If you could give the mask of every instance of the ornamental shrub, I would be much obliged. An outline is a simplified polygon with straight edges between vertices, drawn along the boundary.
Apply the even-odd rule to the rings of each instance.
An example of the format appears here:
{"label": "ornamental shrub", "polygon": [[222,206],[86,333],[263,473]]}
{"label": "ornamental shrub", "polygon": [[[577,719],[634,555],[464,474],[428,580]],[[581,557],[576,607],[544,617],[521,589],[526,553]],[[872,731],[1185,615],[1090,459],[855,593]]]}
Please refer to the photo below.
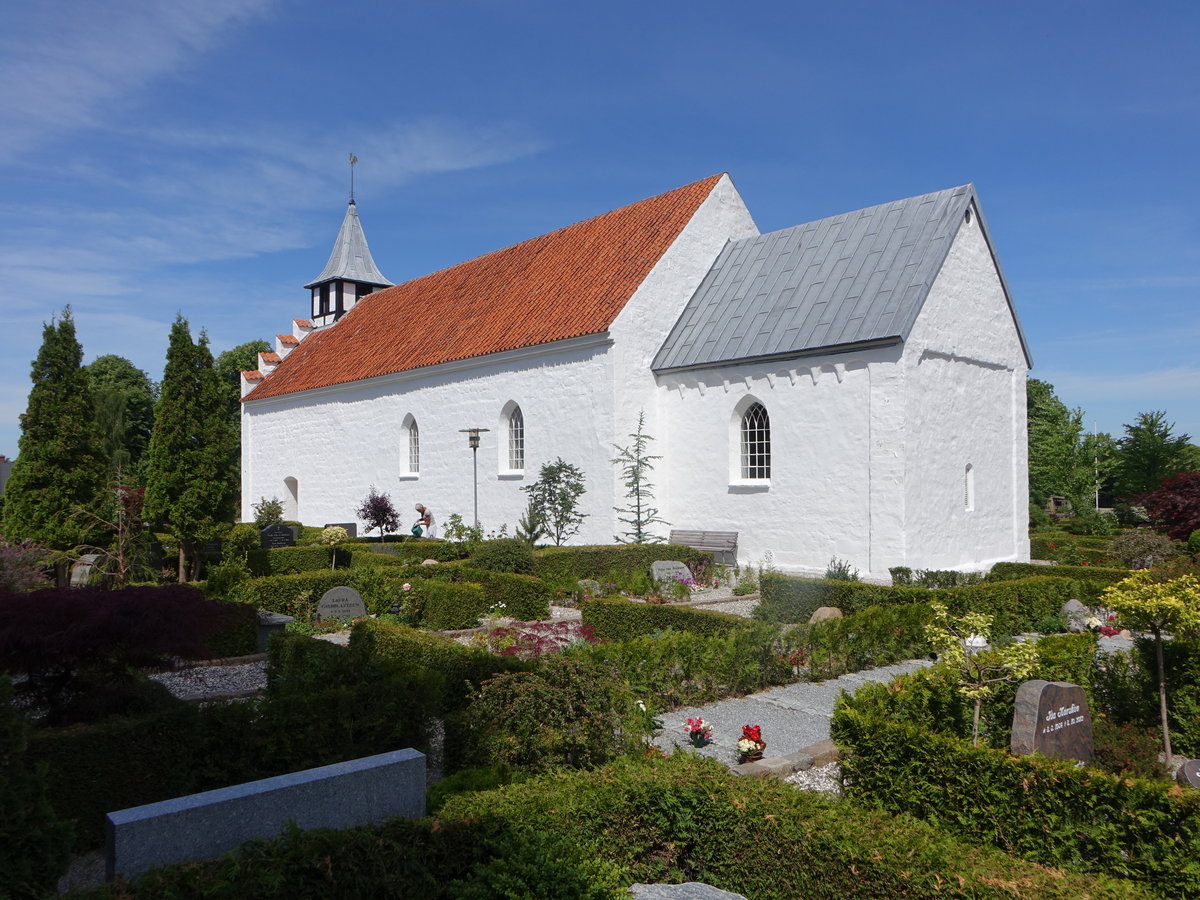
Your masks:
{"label": "ornamental shrub", "polygon": [[1177,553],[1181,549],[1179,544],[1166,535],[1146,529],[1140,529],[1133,531],[1125,532],[1113,540],[1110,549],[1111,555],[1127,567],[1134,569],[1145,569],[1161,563]]}
{"label": "ornamental shrub", "polygon": [[31,591],[45,586],[50,582],[47,573],[50,563],[50,553],[30,540],[15,542],[6,541],[0,534],[0,592],[10,593]]}
{"label": "ornamental shrub", "polygon": [[535,575],[534,551],[528,542],[517,538],[499,538],[480,542],[469,558],[474,568],[497,572],[516,573],[528,575]]}

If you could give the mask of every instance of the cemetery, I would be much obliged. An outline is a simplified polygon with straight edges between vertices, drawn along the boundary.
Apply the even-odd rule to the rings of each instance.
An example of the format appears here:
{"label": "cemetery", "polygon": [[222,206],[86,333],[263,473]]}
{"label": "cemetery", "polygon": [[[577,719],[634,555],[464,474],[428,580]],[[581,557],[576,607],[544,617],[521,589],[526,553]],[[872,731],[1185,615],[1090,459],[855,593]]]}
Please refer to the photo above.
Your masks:
{"label": "cemetery", "polygon": [[[708,552],[676,544],[536,548],[517,539],[321,541],[324,527],[229,528],[197,585],[53,588],[6,595],[0,647],[7,671],[4,728],[26,792],[21,856],[29,884],[52,885],[70,858],[103,849],[112,883],[73,896],[447,896],[534,896],[619,897],[633,884],[701,882],[744,896],[1200,897],[1200,717],[1195,716],[1200,650],[1185,616],[1164,643],[1123,599],[1151,588],[1191,609],[1200,607],[1194,560],[1185,553],[1139,576],[1110,554],[1110,565],[1001,563],[987,573],[893,571],[891,585],[862,582],[835,561],[824,579],[722,566]],[[832,704],[827,746],[797,748],[785,725],[690,712],[878,670]],[[379,815],[377,787],[291,801],[264,786],[315,779],[400,753],[408,772],[404,811]],[[265,688],[236,699],[176,699],[155,679],[156,673],[219,657],[228,665],[265,667]],[[223,846],[166,816],[215,816],[213,802],[231,802],[250,831],[227,829]],[[123,834],[168,841],[183,826],[183,849],[136,851],[153,861],[194,860],[145,870]],[[834,761],[834,795],[799,790],[786,775]],[[1163,756],[1156,653],[1163,646],[1173,766]],[[688,711],[698,736],[663,723]],[[204,860],[235,847],[243,835],[261,839],[212,863]],[[1078,536],[1055,534],[1034,539],[1070,545]]]}

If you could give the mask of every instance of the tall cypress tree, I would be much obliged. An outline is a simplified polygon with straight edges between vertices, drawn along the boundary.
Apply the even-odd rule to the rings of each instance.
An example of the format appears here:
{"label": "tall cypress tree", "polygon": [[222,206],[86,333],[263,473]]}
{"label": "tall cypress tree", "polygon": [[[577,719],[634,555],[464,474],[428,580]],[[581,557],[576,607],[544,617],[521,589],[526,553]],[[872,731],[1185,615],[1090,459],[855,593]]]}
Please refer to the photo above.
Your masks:
{"label": "tall cypress tree", "polygon": [[64,550],[101,540],[92,518],[78,512],[98,510],[108,468],[95,421],[89,382],[81,367],[82,353],[69,306],[58,320],[44,325],[43,342],[31,371],[33,384],[25,413],[20,418],[22,433],[18,444],[19,452],[5,487],[4,534],[8,540],[30,539],[52,549]]}
{"label": "tall cypress tree", "polygon": [[147,456],[145,508],[147,517],[166,526],[179,542],[180,582],[188,579],[190,561],[193,577],[198,576],[197,542],[213,537],[218,525],[233,518],[237,487],[232,438],[224,416],[224,396],[205,334],[194,344],[186,319],[179,315],[171,330],[165,371],[155,412],[155,421]]}

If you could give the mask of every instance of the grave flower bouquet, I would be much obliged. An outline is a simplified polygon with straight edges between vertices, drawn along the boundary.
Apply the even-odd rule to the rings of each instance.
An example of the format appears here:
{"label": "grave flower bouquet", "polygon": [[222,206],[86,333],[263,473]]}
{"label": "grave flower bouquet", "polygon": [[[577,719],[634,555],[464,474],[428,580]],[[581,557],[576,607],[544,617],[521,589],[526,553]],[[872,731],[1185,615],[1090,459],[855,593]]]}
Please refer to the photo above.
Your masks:
{"label": "grave flower bouquet", "polygon": [[757,759],[761,757],[766,745],[761,736],[761,727],[757,725],[747,725],[742,727],[742,737],[738,740],[737,746],[741,762],[746,762],[752,759]]}
{"label": "grave flower bouquet", "polygon": [[712,731],[711,726],[707,725],[701,717],[688,717],[684,730],[693,746],[699,748],[707,745],[712,739]]}

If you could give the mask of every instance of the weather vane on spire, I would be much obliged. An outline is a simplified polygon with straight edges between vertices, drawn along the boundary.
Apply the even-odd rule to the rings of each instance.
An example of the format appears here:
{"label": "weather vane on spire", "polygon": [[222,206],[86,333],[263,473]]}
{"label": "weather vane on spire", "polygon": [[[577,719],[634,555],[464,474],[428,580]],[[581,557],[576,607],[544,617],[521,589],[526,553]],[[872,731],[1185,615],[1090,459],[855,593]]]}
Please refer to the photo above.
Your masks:
{"label": "weather vane on spire", "polygon": [[349,155],[350,175],[350,203],[355,204],[354,191],[354,165],[358,162],[358,158],[352,153]]}

